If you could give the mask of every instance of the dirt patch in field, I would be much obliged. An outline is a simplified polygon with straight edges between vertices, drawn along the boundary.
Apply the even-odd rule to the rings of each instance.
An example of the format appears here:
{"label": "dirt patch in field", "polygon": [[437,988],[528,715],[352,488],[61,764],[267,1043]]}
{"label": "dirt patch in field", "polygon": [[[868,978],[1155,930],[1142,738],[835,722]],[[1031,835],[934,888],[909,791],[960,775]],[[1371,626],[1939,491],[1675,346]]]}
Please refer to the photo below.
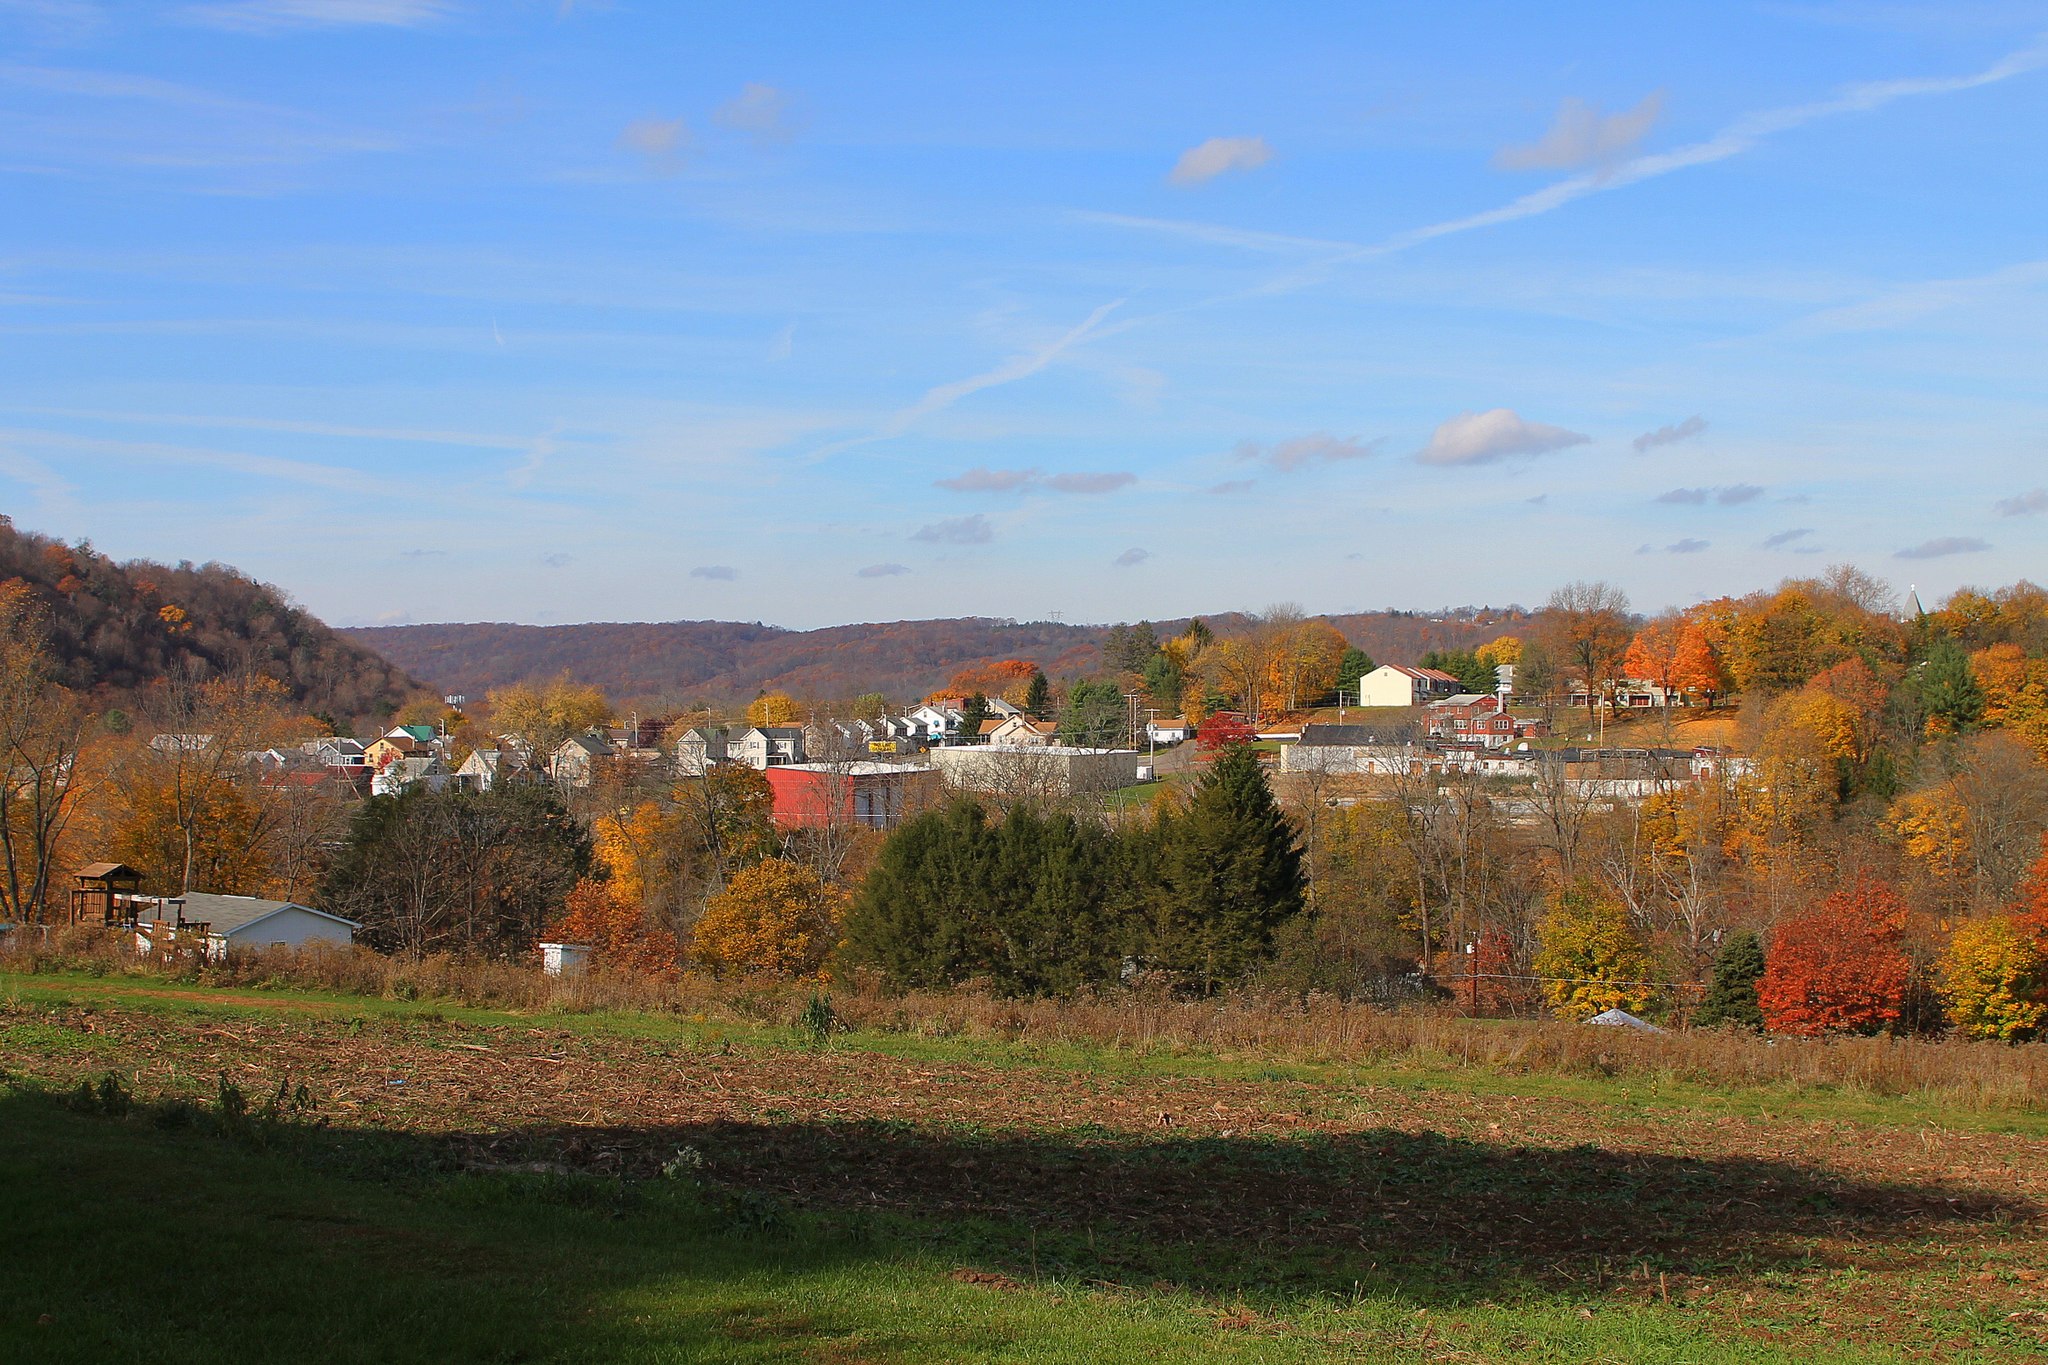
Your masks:
{"label": "dirt patch in field", "polygon": [[304,1080],[337,1130],[400,1135],[418,1162],[443,1169],[577,1171],[642,1179],[682,1168],[695,1180],[839,1217],[897,1215],[982,1248],[985,1274],[1024,1280],[1041,1273],[1140,1287],[1160,1282],[1226,1295],[1247,1284],[1323,1294],[1392,1286],[1422,1302],[1470,1302],[1541,1290],[1659,1301],[1783,1341],[1866,1341],[1943,1353],[1939,1325],[1964,1312],[1996,1315],[2020,1335],[2047,1306],[2048,1139],[1626,1107],[1563,1099],[915,1061],[856,1051],[747,1050],[443,1021],[168,1016],[116,1008],[32,1011],[37,1020],[100,1033],[95,1051],[0,1058],[0,1065],[64,1086],[115,1068],[138,1094],[209,1091],[223,1074],[253,1093]]}

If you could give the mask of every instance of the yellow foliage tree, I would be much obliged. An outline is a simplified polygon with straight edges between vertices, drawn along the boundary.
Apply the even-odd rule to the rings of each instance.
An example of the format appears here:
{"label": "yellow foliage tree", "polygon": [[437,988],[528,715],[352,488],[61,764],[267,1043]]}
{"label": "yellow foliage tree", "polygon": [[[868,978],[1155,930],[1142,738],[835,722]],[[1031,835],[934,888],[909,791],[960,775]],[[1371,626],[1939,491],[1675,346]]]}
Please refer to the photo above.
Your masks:
{"label": "yellow foliage tree", "polygon": [[1955,930],[1941,965],[1949,1000],[1949,1015],[1959,1031],[1972,1038],[2017,1042],[2037,1038],[2048,1021],[2048,943],[2017,917],[2004,915],[1964,923]]}
{"label": "yellow foliage tree", "polygon": [[598,688],[574,684],[566,673],[543,685],[518,684],[493,691],[488,695],[492,724],[500,734],[517,734],[539,754],[550,754],[562,740],[608,723],[612,707]]}
{"label": "yellow foliage tree", "polygon": [[1984,694],[1983,724],[2004,729],[2029,746],[2040,757],[2048,760],[2048,659],[2028,657],[2017,644],[2000,643],[1971,655],[1972,670]]}
{"label": "yellow foliage tree", "polygon": [[649,909],[665,908],[678,873],[676,865],[686,841],[679,813],[652,800],[595,818],[592,823],[594,852],[609,872],[611,889],[621,899]]}
{"label": "yellow foliage tree", "polygon": [[711,898],[693,930],[692,947],[696,956],[716,971],[794,976],[818,975],[837,941],[849,898],[844,891],[826,884],[809,868],[783,859],[771,859],[735,873],[724,890]]}
{"label": "yellow foliage tree", "polygon": [[763,693],[746,708],[745,717],[748,724],[759,727],[786,726],[798,723],[801,719],[801,711],[794,699],[784,692]]}
{"label": "yellow foliage tree", "polygon": [[1907,854],[1940,882],[1958,885],[1971,866],[1972,851],[1968,814],[1952,785],[1947,783],[1906,794],[1892,803],[1885,824]]}
{"label": "yellow foliage tree", "polygon": [[1565,1019],[1584,1020],[1610,1009],[1641,1010],[1654,995],[1654,959],[1632,926],[1625,908],[1583,884],[1565,888],[1554,897],[1551,911],[1538,926],[1540,949],[1533,961],[1534,974],[1550,979],[1543,987],[1553,1010]]}
{"label": "yellow foliage tree", "polygon": [[1524,651],[1524,644],[1520,638],[1512,635],[1504,635],[1481,646],[1475,652],[1475,657],[1480,664],[1490,668],[1520,663]]}
{"label": "yellow foliage tree", "polygon": [[[152,771],[128,784],[113,830],[112,857],[145,872],[145,885],[158,893],[174,895],[186,890],[226,894],[258,894],[267,888],[270,873],[268,812],[253,794],[229,776],[208,773],[186,778],[182,787]],[[190,866],[190,883],[185,885],[185,869]]]}

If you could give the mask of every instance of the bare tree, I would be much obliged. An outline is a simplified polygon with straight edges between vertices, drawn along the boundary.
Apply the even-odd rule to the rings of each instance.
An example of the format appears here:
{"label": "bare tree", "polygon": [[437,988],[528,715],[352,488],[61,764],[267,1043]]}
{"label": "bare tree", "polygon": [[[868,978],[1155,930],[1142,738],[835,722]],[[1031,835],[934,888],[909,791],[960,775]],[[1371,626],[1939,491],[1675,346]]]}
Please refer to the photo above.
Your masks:
{"label": "bare tree", "polygon": [[1538,628],[1549,652],[1577,674],[1585,687],[1589,729],[1597,724],[1596,706],[1619,676],[1631,638],[1628,597],[1620,588],[1602,581],[1574,581],[1552,592]]}
{"label": "bare tree", "polygon": [[63,835],[90,784],[80,762],[88,715],[79,700],[55,681],[55,666],[45,647],[44,623],[25,591],[17,588],[0,592],[0,860],[4,860],[4,881],[0,881],[0,916],[25,923],[49,917],[53,863]]}

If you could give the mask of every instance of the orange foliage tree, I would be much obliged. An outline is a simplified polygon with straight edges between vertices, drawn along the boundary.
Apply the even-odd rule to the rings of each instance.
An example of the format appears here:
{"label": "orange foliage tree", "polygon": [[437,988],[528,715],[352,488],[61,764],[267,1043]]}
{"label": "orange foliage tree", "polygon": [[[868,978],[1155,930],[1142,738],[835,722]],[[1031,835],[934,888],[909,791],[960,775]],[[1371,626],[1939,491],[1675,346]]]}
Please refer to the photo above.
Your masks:
{"label": "orange foliage tree", "polygon": [[640,905],[620,895],[607,883],[583,880],[568,894],[564,916],[545,933],[549,941],[589,944],[596,962],[648,974],[673,977],[679,973],[679,952],[676,937],[664,929],[650,926]]}
{"label": "orange foliage tree", "polygon": [[934,694],[935,698],[972,696],[978,694],[990,697],[1000,697],[1014,705],[1023,706],[1033,676],[1039,671],[1038,666],[1028,660],[1009,659],[971,665],[955,673],[943,692]]}
{"label": "orange foliage tree", "polygon": [[783,859],[770,859],[735,873],[724,890],[711,898],[693,929],[692,948],[697,957],[716,970],[786,976],[818,975],[837,941],[848,901],[847,893],[823,882],[811,868]]}
{"label": "orange foliage tree", "polygon": [[1990,727],[2004,729],[2026,744],[2040,757],[2048,760],[2048,658],[2030,657],[2014,643],[1998,643],[1971,655],[1971,668],[1984,694],[1983,724]]}
{"label": "orange foliage tree", "polygon": [[1767,1027],[1775,1032],[1814,1036],[1840,1032],[1874,1033],[1892,1025],[1901,1015],[1912,967],[1901,945],[1908,909],[1896,891],[1865,874],[1810,909],[1780,923],[1773,935],[1757,994]]}
{"label": "orange foliage tree", "polygon": [[1671,694],[1697,692],[1712,695],[1722,690],[1720,665],[1701,623],[1672,610],[1649,620],[1635,635],[1624,657],[1623,666],[1629,677],[1656,685],[1665,692],[1667,701]]}

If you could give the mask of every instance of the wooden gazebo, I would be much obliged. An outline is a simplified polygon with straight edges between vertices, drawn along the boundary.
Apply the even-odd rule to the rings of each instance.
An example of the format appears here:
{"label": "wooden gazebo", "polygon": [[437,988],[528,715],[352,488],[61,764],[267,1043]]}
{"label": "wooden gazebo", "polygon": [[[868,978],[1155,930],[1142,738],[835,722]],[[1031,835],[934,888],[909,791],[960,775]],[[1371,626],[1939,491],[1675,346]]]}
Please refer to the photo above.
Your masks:
{"label": "wooden gazebo", "polygon": [[70,921],[75,924],[99,924],[109,926],[132,924],[137,916],[141,873],[122,863],[97,862],[80,869],[75,877],[76,885],[72,891]]}

